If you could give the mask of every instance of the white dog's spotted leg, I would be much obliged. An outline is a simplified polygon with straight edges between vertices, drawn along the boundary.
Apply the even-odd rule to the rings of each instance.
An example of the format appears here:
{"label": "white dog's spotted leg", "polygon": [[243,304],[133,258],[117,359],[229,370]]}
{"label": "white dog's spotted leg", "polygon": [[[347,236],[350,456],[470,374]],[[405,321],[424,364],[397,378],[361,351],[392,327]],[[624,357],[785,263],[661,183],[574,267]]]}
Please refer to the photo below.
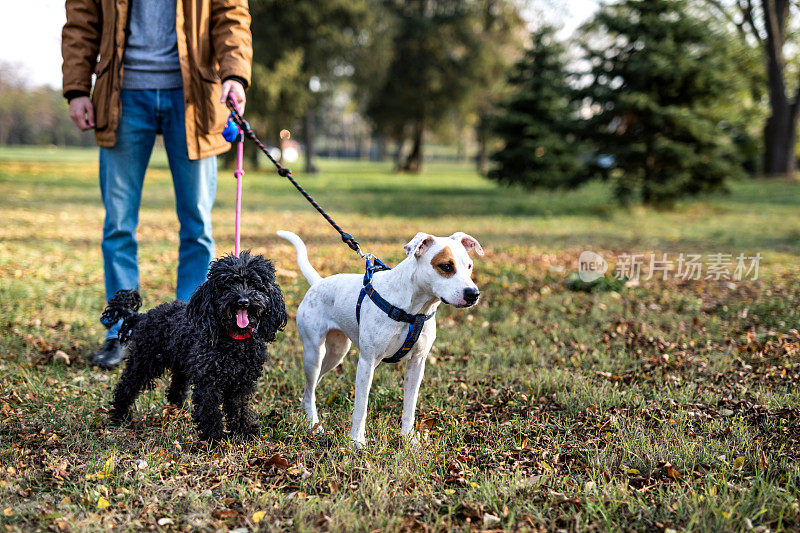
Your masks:
{"label": "white dog's spotted leg", "polygon": [[376,358],[372,358],[360,356],[357,367],[355,386],[355,398],[350,438],[354,445],[358,449],[362,449],[366,446],[365,427],[369,392],[370,390],[376,364]]}
{"label": "white dog's spotted leg", "polygon": [[421,354],[410,359],[407,363],[404,381],[404,392],[401,433],[408,441],[412,445],[416,444],[415,429],[414,427],[416,406],[418,398],[420,386],[423,378],[426,358],[426,355]]}

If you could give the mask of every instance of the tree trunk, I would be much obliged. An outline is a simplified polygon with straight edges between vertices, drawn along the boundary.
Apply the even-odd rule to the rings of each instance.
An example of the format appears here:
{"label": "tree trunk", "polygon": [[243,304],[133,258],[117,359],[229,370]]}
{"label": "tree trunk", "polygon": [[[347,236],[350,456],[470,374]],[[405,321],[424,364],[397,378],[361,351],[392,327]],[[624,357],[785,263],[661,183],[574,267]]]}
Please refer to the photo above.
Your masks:
{"label": "tree trunk", "polygon": [[10,134],[13,124],[10,120],[8,123],[0,123],[0,145],[7,145],[9,140]]}
{"label": "tree trunk", "polygon": [[769,176],[779,176],[792,175],[796,169],[796,162],[795,151],[797,132],[797,121],[787,109],[783,112],[775,109],[776,107],[783,108],[789,108],[790,106],[778,106],[772,105],[772,114],[767,121],[764,132],[765,147],[764,160],[764,173]]}
{"label": "tree trunk", "polygon": [[793,100],[789,99],[785,82],[786,64],[784,53],[789,7],[787,0],[763,0],[762,6],[765,23],[766,37],[763,44],[767,62],[766,68],[768,76],[769,100],[771,112],[764,130],[765,151],[764,158],[764,174],[770,176],[780,176],[793,175],[796,168],[795,145],[797,136],[798,114],[800,110],[800,89]]}
{"label": "tree trunk", "polygon": [[478,146],[478,152],[476,156],[476,169],[479,175],[486,176],[488,167],[488,121],[486,117],[482,116],[479,120],[476,130],[476,135]]}
{"label": "tree trunk", "polygon": [[303,118],[303,129],[305,148],[305,174],[311,174],[319,172],[317,168],[314,164],[313,160],[315,153],[315,147],[314,143],[315,137],[315,118],[313,109],[309,109],[305,114]]}
{"label": "tree trunk", "polygon": [[396,142],[396,146],[393,158],[395,170],[396,172],[400,172],[402,169],[402,164],[403,150],[405,142],[404,138],[400,137]]}
{"label": "tree trunk", "polygon": [[406,160],[402,166],[401,171],[415,173],[419,173],[422,168],[423,148],[424,126],[424,120],[419,120],[414,124],[413,143],[412,149]]}
{"label": "tree trunk", "polygon": [[375,156],[374,160],[382,162],[386,160],[387,148],[387,140],[384,134],[380,134],[373,137],[373,141],[375,148]]}

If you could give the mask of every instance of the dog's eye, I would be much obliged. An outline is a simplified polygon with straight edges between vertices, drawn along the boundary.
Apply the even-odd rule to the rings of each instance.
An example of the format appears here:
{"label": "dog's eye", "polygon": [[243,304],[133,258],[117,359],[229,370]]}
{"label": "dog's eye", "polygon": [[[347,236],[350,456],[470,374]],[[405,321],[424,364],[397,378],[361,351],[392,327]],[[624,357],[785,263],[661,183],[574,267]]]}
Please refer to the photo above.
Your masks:
{"label": "dog's eye", "polygon": [[443,263],[438,265],[439,269],[446,273],[452,273],[454,268],[452,264],[448,262],[449,263]]}

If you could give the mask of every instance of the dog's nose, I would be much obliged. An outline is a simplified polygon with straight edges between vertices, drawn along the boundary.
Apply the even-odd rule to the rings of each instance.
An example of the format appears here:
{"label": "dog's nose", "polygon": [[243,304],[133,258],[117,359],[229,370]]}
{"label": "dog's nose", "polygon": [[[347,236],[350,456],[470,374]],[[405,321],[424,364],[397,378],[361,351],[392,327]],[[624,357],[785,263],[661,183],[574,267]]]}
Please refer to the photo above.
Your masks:
{"label": "dog's nose", "polygon": [[238,301],[238,307],[241,309],[247,308],[249,305],[249,299],[245,297],[241,297]]}
{"label": "dog's nose", "polygon": [[463,290],[464,299],[467,303],[471,304],[475,303],[478,299],[480,295],[480,291],[476,288],[468,288]]}

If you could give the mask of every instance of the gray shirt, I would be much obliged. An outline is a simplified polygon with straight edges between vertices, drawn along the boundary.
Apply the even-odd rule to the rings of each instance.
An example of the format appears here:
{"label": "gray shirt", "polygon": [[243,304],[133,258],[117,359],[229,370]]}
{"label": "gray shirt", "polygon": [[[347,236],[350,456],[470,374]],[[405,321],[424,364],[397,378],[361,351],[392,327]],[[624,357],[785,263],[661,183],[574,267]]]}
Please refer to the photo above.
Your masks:
{"label": "gray shirt", "polygon": [[129,11],[128,24],[123,62],[123,89],[174,89],[182,86],[176,30],[176,0],[129,0]]}

